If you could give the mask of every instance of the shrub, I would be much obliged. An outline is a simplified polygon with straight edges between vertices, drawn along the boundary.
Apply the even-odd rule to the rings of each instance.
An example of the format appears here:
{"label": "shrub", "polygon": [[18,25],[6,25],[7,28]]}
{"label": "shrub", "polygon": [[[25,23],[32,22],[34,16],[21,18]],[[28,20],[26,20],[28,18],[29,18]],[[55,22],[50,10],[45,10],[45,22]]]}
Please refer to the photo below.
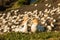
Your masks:
{"label": "shrub", "polygon": [[18,0],[18,3],[24,5],[22,4],[28,0]]}

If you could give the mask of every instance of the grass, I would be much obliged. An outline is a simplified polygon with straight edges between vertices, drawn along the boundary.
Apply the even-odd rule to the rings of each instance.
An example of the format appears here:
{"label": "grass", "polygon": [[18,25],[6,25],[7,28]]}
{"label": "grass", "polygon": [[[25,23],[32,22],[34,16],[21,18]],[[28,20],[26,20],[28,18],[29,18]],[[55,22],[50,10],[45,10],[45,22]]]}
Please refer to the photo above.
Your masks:
{"label": "grass", "polygon": [[59,40],[60,38],[60,32],[43,32],[37,33],[27,34],[29,33],[25,34],[21,33],[17,32],[18,33],[12,32],[10,33],[5,33],[2,35],[0,35],[0,40]]}
{"label": "grass", "polygon": [[[18,1],[14,2],[12,6],[6,9],[6,12],[8,10],[20,8],[22,6],[26,4],[22,4],[28,0],[16,0]],[[40,1],[38,0],[35,2],[30,4],[34,4]]]}
{"label": "grass", "polygon": [[21,5],[22,4],[18,5],[18,1],[16,1],[12,6],[6,9],[6,12],[8,10],[15,9],[19,8]]}

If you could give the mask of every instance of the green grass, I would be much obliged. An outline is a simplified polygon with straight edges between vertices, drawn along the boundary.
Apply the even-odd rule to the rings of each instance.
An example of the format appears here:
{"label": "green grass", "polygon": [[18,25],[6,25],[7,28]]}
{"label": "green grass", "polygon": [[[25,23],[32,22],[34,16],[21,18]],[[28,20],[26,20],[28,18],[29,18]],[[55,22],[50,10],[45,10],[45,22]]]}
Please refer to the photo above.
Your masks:
{"label": "green grass", "polygon": [[6,9],[6,12],[8,10],[20,8],[21,7],[21,3],[20,5],[18,5],[18,1],[16,1],[12,6]]}
{"label": "green grass", "polygon": [[2,35],[0,35],[0,40],[53,40],[51,39],[55,40],[59,40],[60,38],[60,32],[43,32],[37,33],[27,34],[29,33],[25,34],[21,33],[17,32],[18,33],[12,32],[10,33],[5,33]]}
{"label": "green grass", "polygon": [[[15,9],[19,8],[24,5],[23,3],[28,1],[26,0],[16,0],[18,1],[14,2],[14,4],[10,7],[5,10],[7,11],[8,10]],[[31,4],[34,4],[39,2],[39,0],[38,0],[35,2]]]}

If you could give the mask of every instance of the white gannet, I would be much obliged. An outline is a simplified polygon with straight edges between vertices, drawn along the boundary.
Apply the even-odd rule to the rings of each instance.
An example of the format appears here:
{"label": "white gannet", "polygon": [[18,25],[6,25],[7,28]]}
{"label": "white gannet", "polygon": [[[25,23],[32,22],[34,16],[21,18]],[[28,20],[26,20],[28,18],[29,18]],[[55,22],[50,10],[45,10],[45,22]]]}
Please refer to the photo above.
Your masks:
{"label": "white gannet", "polygon": [[26,33],[28,32],[27,28],[28,16],[25,16],[23,19],[23,21],[20,27],[18,28],[20,28],[19,32]]}
{"label": "white gannet", "polygon": [[38,20],[36,18],[32,20],[31,32],[34,32],[32,33],[36,32],[38,23]]}

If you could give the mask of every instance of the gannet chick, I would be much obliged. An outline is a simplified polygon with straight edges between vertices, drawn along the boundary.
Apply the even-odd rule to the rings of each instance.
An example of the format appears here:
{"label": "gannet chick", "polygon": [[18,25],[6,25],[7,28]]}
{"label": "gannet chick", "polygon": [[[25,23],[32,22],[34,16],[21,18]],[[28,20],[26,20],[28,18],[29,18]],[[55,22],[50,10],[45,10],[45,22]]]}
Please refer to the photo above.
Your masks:
{"label": "gannet chick", "polygon": [[23,19],[23,21],[20,27],[20,32],[25,33],[27,33],[28,32],[27,27],[28,17],[26,15]]}
{"label": "gannet chick", "polygon": [[31,32],[34,32],[32,33],[36,32],[38,23],[38,20],[36,18],[32,20]]}

